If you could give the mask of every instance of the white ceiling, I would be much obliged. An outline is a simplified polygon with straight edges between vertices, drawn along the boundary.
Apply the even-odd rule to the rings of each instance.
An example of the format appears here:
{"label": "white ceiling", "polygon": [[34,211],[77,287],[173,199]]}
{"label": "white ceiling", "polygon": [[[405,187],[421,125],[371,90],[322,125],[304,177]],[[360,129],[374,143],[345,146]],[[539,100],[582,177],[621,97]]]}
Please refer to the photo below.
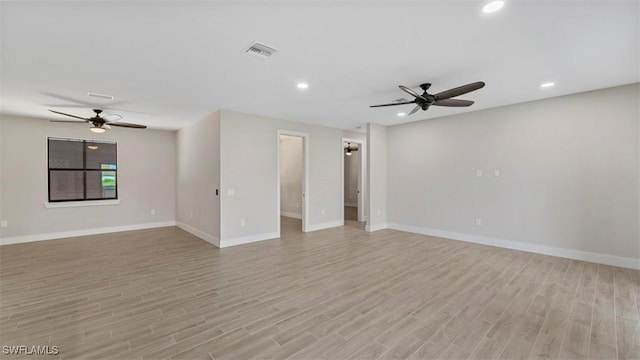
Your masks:
{"label": "white ceiling", "polygon": [[[85,116],[91,115],[91,108],[98,107],[123,116],[123,121],[143,123],[153,128],[176,129],[197,120],[220,108],[348,129],[372,122],[386,125],[419,120],[630,83],[640,81],[640,2],[636,0],[544,1],[506,0],[502,11],[486,15],[480,10],[487,1],[395,1],[240,1],[182,2],[129,1],[1,2],[1,69],[2,113],[32,116],[44,119],[65,118],[48,112],[48,108]],[[406,118],[397,117],[396,112],[412,110],[412,105],[372,109],[367,106],[408,96],[396,87],[401,84],[417,89],[422,82],[432,82],[430,94],[479,80],[486,81],[487,87],[459,98],[477,101],[471,108],[434,107]],[[280,49],[267,61],[245,55],[244,50],[256,40]],[[115,95],[113,102],[87,97],[87,92]],[[298,81],[309,82],[306,92],[295,88]],[[539,89],[541,83],[554,80],[555,88]]]}

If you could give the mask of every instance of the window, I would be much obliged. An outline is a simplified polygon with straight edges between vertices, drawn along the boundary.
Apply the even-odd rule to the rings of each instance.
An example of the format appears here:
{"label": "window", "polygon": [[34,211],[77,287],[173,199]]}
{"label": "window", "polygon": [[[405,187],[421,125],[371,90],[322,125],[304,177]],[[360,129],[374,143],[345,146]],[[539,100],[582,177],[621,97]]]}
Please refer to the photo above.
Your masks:
{"label": "window", "polygon": [[75,201],[117,199],[117,143],[113,142],[56,138],[48,138],[48,158],[49,202]]}

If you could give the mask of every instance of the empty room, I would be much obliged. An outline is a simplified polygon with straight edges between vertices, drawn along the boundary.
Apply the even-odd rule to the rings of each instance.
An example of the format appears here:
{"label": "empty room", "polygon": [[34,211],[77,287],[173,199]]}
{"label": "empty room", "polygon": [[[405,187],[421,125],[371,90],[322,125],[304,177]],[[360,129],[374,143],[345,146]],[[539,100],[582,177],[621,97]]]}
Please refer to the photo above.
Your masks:
{"label": "empty room", "polygon": [[544,1],[540,0],[250,1],[66,1],[0,1],[0,359],[112,359],[116,360],[195,359],[640,359],[640,2],[636,0]]}

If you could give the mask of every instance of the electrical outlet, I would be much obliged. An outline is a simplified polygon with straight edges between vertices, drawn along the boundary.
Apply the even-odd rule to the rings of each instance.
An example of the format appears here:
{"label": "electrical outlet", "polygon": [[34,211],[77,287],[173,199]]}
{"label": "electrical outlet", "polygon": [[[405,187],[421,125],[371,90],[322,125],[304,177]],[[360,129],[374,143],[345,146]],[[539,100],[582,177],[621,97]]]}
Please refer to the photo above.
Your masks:
{"label": "electrical outlet", "polygon": [[156,214],[156,210],[155,209],[151,209],[150,212],[151,215],[155,215]]}
{"label": "electrical outlet", "polygon": [[325,211],[323,208],[321,211],[322,216],[323,215],[325,215]]}
{"label": "electrical outlet", "polygon": [[227,195],[231,197],[234,196],[235,196],[235,190],[233,189],[228,189],[227,191]]}
{"label": "electrical outlet", "polygon": [[193,216],[193,212],[190,212],[190,217],[192,220]]}
{"label": "electrical outlet", "polygon": [[9,227],[8,226],[8,221],[4,220],[2,221],[0,221],[0,227],[5,228]]}
{"label": "electrical outlet", "polygon": [[475,225],[480,226],[482,225],[482,219],[480,218],[476,218],[475,223]]}
{"label": "electrical outlet", "polygon": [[380,216],[381,214],[381,210],[377,210],[377,215]]}
{"label": "electrical outlet", "polygon": [[246,222],[244,218],[243,217],[240,221],[240,225],[244,227],[246,224]]}
{"label": "electrical outlet", "polygon": [[477,170],[476,173],[476,177],[482,177],[482,172],[481,170]]}
{"label": "electrical outlet", "polygon": [[299,208],[300,207],[300,203],[297,203],[296,206],[296,208]]}
{"label": "electrical outlet", "polygon": [[494,175],[495,177],[499,177],[500,175],[500,170],[494,170]]}

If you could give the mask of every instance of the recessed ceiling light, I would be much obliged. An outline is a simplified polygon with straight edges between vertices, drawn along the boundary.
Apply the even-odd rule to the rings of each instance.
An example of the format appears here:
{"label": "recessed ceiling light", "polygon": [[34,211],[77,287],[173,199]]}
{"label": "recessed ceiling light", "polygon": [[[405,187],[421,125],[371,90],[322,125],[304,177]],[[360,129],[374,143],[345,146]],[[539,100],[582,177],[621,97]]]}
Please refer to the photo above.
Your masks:
{"label": "recessed ceiling light", "polygon": [[544,83],[540,85],[541,88],[545,88],[552,87],[556,84],[553,82],[546,82],[548,83]]}
{"label": "recessed ceiling light", "polygon": [[404,112],[399,112],[397,115],[397,116],[402,117],[406,116],[406,113]]}
{"label": "recessed ceiling light", "polygon": [[309,85],[306,83],[300,82],[302,83],[298,83],[297,86],[298,89],[307,89]]}
{"label": "recessed ceiling light", "polygon": [[487,4],[483,7],[483,12],[487,13],[491,13],[500,10],[504,5],[504,1],[497,0],[499,1],[493,1]]}

